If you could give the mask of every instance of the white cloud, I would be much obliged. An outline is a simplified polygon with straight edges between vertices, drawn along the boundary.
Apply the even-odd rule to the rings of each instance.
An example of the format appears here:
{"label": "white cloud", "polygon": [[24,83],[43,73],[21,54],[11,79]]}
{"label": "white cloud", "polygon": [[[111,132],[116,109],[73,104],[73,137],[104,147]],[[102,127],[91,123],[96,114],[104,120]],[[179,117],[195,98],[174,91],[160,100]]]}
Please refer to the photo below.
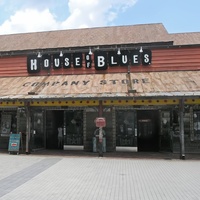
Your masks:
{"label": "white cloud", "polygon": [[81,0],[69,0],[68,7],[69,5],[70,16],[62,23],[62,27],[65,28],[74,28],[87,27],[104,26],[108,25],[111,22],[118,16],[120,12],[124,12],[128,7],[133,6],[136,2],[138,0],[123,0],[125,1],[119,0],[89,0],[85,1]]}
{"label": "white cloud", "polygon": [[[20,33],[25,32],[45,31],[62,29],[77,28],[93,27],[102,26],[106,26],[113,22],[121,12],[123,12],[129,7],[133,6],[137,0],[85,0],[87,1],[79,0],[68,0],[68,7],[70,15],[67,18],[67,19],[61,22],[58,20],[54,14],[52,14],[48,8],[41,10],[41,7],[37,9],[35,8],[27,8],[19,10],[3,23],[0,27],[0,34]],[[67,12],[64,8],[61,12]]]}
{"label": "white cloud", "polygon": [[25,32],[43,31],[48,30],[54,30],[59,28],[59,25],[54,16],[50,13],[48,9],[41,11],[30,9],[24,9],[26,10],[17,11],[14,15],[10,17],[10,19],[5,21],[0,27],[0,34],[18,33]]}

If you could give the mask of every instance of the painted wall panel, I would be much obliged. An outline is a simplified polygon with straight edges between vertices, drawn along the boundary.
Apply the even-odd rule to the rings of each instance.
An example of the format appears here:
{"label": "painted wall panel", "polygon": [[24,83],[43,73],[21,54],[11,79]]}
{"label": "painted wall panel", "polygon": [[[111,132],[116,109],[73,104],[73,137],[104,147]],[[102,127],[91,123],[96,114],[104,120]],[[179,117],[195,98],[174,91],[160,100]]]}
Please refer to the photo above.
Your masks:
{"label": "painted wall panel", "polygon": [[14,56],[0,57],[0,77],[26,76],[51,75],[63,75],[68,74],[66,75],[81,74],[96,74],[119,73],[127,73],[130,69],[130,72],[148,72],[171,71],[194,70],[200,70],[200,48],[195,47],[191,48],[176,48],[162,49],[152,50],[152,64],[147,66],[140,65],[138,66],[130,66],[130,68],[126,66],[117,66],[110,67],[109,65],[107,70],[95,70],[93,56],[92,57],[93,62],[91,68],[86,68],[84,58],[83,61],[83,68],[75,68],[73,67],[65,69],[64,68],[58,69],[53,69],[53,65],[50,70],[42,70],[38,73],[34,74],[28,74],[27,69],[27,59],[26,55],[24,56]]}

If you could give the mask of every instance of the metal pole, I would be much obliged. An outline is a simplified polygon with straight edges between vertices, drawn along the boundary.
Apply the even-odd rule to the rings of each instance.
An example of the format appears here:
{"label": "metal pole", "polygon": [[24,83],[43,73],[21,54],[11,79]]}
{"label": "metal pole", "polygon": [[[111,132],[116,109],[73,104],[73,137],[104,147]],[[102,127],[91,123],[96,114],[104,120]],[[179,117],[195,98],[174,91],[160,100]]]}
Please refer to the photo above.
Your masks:
{"label": "metal pole", "polygon": [[29,154],[30,152],[30,110],[29,106],[26,106],[26,154]]}
{"label": "metal pole", "polygon": [[[102,141],[103,143],[103,138],[102,127],[99,127],[99,136],[98,145],[99,157],[103,157],[103,152],[102,148],[103,146]],[[103,115],[103,107],[102,100],[100,100],[99,103],[99,117],[102,117]]]}
{"label": "metal pole", "polygon": [[180,159],[185,159],[185,150],[184,135],[184,100],[183,98],[179,100],[180,117],[180,126],[179,124],[180,128]]}

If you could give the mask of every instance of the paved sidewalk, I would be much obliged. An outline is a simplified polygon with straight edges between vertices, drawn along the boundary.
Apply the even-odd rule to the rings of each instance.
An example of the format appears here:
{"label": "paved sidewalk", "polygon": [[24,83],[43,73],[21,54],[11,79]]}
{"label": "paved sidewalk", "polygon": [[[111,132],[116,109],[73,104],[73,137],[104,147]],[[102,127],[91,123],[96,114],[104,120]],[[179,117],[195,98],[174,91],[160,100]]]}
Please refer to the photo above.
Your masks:
{"label": "paved sidewalk", "polygon": [[11,155],[0,152],[0,200],[169,200],[200,200],[200,160],[188,160],[152,158],[150,159],[133,158],[105,157],[101,158],[89,156],[79,156],[39,155]]}

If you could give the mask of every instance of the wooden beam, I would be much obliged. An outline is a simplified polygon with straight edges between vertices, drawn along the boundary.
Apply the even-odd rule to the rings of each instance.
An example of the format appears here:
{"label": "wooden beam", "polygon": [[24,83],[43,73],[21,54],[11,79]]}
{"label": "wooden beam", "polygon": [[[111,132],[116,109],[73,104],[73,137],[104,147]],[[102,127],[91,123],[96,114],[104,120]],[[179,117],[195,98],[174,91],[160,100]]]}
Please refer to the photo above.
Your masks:
{"label": "wooden beam", "polygon": [[30,152],[30,108],[27,104],[26,109],[26,154],[29,154]]}
{"label": "wooden beam", "polygon": [[181,127],[179,127],[180,133],[180,159],[185,159],[185,150],[184,135],[184,100],[183,98],[179,100],[179,106],[180,118],[180,122],[179,126]]}

